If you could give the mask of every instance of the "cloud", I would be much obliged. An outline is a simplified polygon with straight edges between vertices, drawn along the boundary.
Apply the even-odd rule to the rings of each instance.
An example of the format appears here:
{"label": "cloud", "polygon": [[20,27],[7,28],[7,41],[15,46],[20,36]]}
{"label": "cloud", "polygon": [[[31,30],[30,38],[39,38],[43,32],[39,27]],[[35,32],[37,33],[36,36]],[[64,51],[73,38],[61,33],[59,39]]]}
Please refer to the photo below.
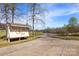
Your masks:
{"label": "cloud", "polygon": [[[79,13],[79,4],[64,4],[65,5],[64,8],[58,8],[57,9],[56,4],[51,5],[53,4],[48,4],[48,8],[49,8],[48,12],[45,13],[46,19],[45,18],[46,25],[47,27],[60,26],[63,24],[59,25],[61,24],[57,25],[59,23],[55,21],[54,17],[61,16],[68,16],[72,14]],[[65,8],[67,6],[66,5],[69,7]],[[59,7],[61,7],[60,5]]]}
{"label": "cloud", "polygon": [[[63,8],[60,4],[47,4],[48,6],[47,5],[48,10],[48,14],[51,14],[53,18],[55,16],[60,16],[73,14],[79,12],[79,4],[63,4]],[[59,5],[60,5],[60,6],[59,7]]]}
{"label": "cloud", "polygon": [[[79,4],[63,4],[63,7],[59,6],[60,7],[56,7],[59,5],[55,4],[45,4],[44,8],[45,7],[45,5],[48,10],[49,11],[45,12],[45,19],[42,20],[45,21],[46,25],[46,28],[48,26],[52,27],[50,26],[54,26],[59,22],[55,22],[55,21],[54,17],[61,16],[68,16],[72,14],[79,13]],[[21,23],[26,23],[26,18],[29,19],[27,17],[32,13],[27,12],[30,13],[27,15],[23,15],[21,19],[21,22],[20,21],[16,21]],[[40,26],[36,26],[36,28],[40,28],[41,24],[40,23],[36,24]],[[30,22],[29,22],[30,24],[32,23]],[[66,6],[67,6],[67,7],[66,8]],[[41,18],[41,17],[40,16],[40,18]],[[57,24],[57,26],[58,26],[58,25]],[[61,26],[61,25],[60,24],[60,26]]]}

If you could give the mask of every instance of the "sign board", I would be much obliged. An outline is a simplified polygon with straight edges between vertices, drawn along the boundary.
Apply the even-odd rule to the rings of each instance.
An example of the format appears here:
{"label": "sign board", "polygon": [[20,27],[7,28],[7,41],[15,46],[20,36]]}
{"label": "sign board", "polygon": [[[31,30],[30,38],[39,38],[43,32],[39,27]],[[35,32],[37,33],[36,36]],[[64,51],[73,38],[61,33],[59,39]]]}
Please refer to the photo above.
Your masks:
{"label": "sign board", "polygon": [[24,37],[28,37],[29,36],[29,32],[9,32],[7,36],[7,38],[17,38]]}

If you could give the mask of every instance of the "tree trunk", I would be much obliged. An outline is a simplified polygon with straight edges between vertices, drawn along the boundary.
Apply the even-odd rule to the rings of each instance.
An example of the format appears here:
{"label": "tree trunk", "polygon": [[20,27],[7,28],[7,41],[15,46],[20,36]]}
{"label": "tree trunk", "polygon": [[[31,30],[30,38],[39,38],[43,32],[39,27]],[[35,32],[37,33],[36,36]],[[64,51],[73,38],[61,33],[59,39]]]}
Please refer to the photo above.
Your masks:
{"label": "tree trunk", "polygon": [[32,17],[33,21],[32,26],[33,24],[32,28],[33,26],[33,35],[35,35],[34,31],[35,29],[34,25],[35,19],[35,8],[36,4],[34,2],[32,8],[33,8],[32,11]]}
{"label": "tree trunk", "polygon": [[12,23],[14,23],[14,12],[12,12]]}

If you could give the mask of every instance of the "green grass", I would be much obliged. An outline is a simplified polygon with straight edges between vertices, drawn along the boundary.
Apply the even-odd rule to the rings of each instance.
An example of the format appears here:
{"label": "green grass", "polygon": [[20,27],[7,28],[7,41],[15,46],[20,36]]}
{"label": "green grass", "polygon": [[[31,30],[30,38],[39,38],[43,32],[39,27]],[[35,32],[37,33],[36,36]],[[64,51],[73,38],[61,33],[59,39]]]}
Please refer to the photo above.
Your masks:
{"label": "green grass", "polygon": [[4,36],[6,34],[5,31],[0,31],[0,37]]}
{"label": "green grass", "polygon": [[[43,34],[42,32],[34,32],[34,35],[31,31],[30,34],[30,35],[27,39],[14,41],[10,42],[7,42],[7,40],[1,39],[0,40],[0,48],[3,47],[11,45],[19,44],[22,43],[34,40],[39,37],[39,36]],[[3,35],[1,36],[5,35],[5,32],[0,32],[0,35]]]}

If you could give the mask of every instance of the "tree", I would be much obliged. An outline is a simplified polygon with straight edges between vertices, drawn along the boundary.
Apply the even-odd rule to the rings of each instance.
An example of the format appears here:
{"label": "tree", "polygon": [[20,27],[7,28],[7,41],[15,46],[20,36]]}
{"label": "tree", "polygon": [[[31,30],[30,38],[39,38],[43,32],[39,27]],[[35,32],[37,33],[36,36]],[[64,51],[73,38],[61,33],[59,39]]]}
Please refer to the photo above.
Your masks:
{"label": "tree", "polygon": [[70,33],[73,33],[75,29],[75,26],[77,26],[77,23],[78,21],[76,17],[71,17],[69,21],[68,29]]}
{"label": "tree", "polygon": [[[10,23],[10,19],[9,15],[10,13],[9,4],[7,3],[3,4],[2,5],[1,11],[2,13],[2,18],[5,19],[6,25],[6,36],[7,38],[8,30],[8,26]],[[9,38],[8,41],[9,42],[10,42]]]}
{"label": "tree", "polygon": [[19,22],[20,21],[19,17],[20,19],[23,14],[21,11],[23,11],[19,8],[21,7],[17,7],[21,5],[21,4],[14,3],[10,3],[9,6],[11,18],[11,23],[14,23],[14,20],[18,20],[19,18]]}
{"label": "tree", "polygon": [[71,17],[69,21],[69,26],[76,26],[78,21],[76,17]]}
{"label": "tree", "polygon": [[35,28],[34,25],[35,27],[35,21],[38,22],[36,21],[40,21],[44,24],[46,23],[42,20],[45,18],[41,19],[39,19],[41,18],[37,16],[40,16],[45,17],[43,16],[44,14],[44,10],[41,6],[41,4],[37,3],[39,4],[35,3],[30,3],[29,5],[28,3],[29,10],[31,11],[29,11],[31,14],[29,18],[30,18],[31,21],[32,19],[32,28],[34,32]]}
{"label": "tree", "polygon": [[[12,3],[3,3],[1,4],[0,5],[0,11],[1,15],[0,16],[0,20],[5,22],[6,23],[10,23],[8,24],[14,23],[14,19],[19,20],[15,18],[19,18],[22,14],[20,14],[19,10],[21,9],[17,7],[19,6],[16,6],[20,4]],[[17,10],[17,11],[16,12],[16,10]]]}
{"label": "tree", "polygon": [[16,4],[15,3],[11,3],[10,6],[10,8],[12,16],[12,23],[14,23],[14,17],[16,8]]}
{"label": "tree", "polygon": [[2,17],[3,15],[3,19],[4,17],[7,25],[9,22],[9,4],[7,3],[5,4],[3,4],[3,11],[2,9],[3,14]]}
{"label": "tree", "polygon": [[72,33],[76,32],[77,23],[78,21],[76,17],[71,17],[69,21],[69,24],[68,25],[64,25],[64,27],[63,27],[66,31],[64,32],[68,35],[72,35]]}
{"label": "tree", "polygon": [[[8,33],[8,28],[10,24],[14,22],[14,16],[15,8],[15,4],[14,4],[5,3],[1,4],[1,12],[2,16],[1,19],[3,19],[6,24],[6,37]],[[10,41],[9,38],[8,41]],[[12,14],[12,18],[11,16]],[[12,20],[11,21],[11,19],[12,19]]]}

